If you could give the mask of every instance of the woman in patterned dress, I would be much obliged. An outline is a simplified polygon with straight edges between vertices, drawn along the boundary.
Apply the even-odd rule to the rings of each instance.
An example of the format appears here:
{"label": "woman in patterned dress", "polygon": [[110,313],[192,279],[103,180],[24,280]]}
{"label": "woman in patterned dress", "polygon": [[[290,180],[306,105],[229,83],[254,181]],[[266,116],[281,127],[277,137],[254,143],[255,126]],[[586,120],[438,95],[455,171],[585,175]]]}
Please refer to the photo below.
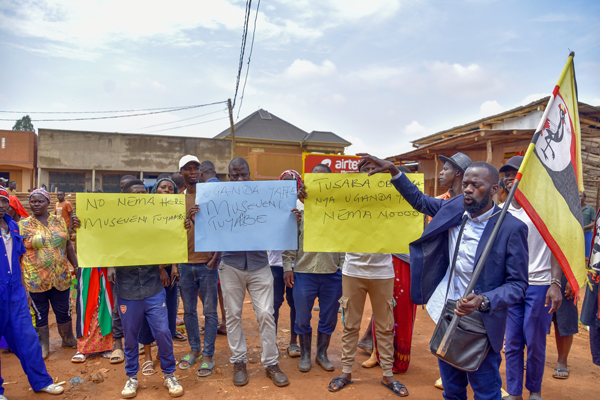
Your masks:
{"label": "woman in patterned dress", "polygon": [[[63,347],[74,347],[78,344],[73,334],[70,301],[71,272],[68,267],[67,260],[76,268],[78,267],[77,259],[67,231],[67,227],[63,218],[49,214],[50,196],[44,189],[37,189],[32,192],[29,198],[30,207],[33,214],[28,218],[21,219],[18,223],[26,250],[21,262],[23,281],[35,319],[34,322],[42,350],[43,359],[48,358],[49,348],[49,335],[48,316],[51,303],[54,312]],[[79,227],[80,223],[78,219],[74,224]]]}

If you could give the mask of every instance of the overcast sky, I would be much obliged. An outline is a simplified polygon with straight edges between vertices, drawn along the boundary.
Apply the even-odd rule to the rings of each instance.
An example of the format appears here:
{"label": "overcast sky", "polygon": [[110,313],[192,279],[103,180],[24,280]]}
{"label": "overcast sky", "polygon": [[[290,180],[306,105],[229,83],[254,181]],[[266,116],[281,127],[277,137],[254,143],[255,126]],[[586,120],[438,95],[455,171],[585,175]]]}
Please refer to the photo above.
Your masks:
{"label": "overcast sky", "polygon": [[[261,0],[250,69],[239,120],[261,107],[308,132],[315,130],[332,131],[355,144],[346,152],[368,151],[381,156],[391,156],[411,149],[411,140],[536,100],[551,93],[571,49],[576,52],[575,61],[580,100],[600,107],[600,1],[568,1],[465,0],[461,1],[373,0]],[[211,137],[229,127],[224,105],[139,117],[94,121],[41,122],[41,118],[72,118],[78,115],[38,115],[33,111],[101,111],[183,106],[211,103],[234,97],[246,1],[240,0],[103,0],[22,1],[3,0],[0,4],[0,111],[29,111],[36,128],[43,128]],[[0,129],[10,129],[21,114],[1,113]],[[253,0],[247,51],[248,55],[257,1]],[[202,122],[194,127],[157,131]],[[240,94],[233,117],[237,120]]]}

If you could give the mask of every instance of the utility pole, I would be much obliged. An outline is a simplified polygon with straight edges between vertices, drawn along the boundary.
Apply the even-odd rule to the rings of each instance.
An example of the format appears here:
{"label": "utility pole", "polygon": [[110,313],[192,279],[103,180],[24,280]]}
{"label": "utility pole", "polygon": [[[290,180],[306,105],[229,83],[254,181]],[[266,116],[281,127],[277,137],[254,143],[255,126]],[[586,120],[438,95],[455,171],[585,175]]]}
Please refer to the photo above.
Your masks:
{"label": "utility pole", "polygon": [[231,159],[237,158],[236,145],[233,117],[231,99],[228,99],[227,104],[228,102],[229,117],[230,121],[231,137]]}

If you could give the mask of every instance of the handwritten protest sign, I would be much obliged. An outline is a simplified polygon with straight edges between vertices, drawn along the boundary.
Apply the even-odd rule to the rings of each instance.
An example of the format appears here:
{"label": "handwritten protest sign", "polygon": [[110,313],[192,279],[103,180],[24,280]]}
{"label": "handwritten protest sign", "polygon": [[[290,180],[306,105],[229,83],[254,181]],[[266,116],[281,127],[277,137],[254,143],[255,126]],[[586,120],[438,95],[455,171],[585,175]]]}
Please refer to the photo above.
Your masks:
{"label": "handwritten protest sign", "polygon": [[197,252],[212,251],[290,250],[297,249],[297,229],[296,216],[290,210],[296,207],[297,192],[296,181],[262,181],[207,183],[197,185],[196,203],[201,209],[196,215],[195,230],[195,248]]}
{"label": "handwritten protest sign", "polygon": [[187,234],[184,227],[185,211],[185,195],[165,194],[125,194],[77,193],[77,213],[82,225],[77,231],[77,250],[80,267],[109,267],[182,263],[187,262]]}
{"label": "handwritten protest sign", "polygon": [[[412,208],[391,183],[389,174],[377,174],[370,177],[366,174],[306,174],[305,183],[308,196],[305,202],[304,221],[304,252],[347,252],[370,253],[408,253],[408,244],[421,236],[423,229],[423,215]],[[423,185],[423,174],[406,174],[422,191]]]}

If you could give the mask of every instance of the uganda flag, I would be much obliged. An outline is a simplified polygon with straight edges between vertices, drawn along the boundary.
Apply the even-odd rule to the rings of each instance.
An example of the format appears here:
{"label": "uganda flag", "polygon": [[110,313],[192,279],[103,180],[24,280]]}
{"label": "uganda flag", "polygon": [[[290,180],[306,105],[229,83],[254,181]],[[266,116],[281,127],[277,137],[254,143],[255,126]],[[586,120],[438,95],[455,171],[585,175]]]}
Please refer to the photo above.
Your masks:
{"label": "uganda flag", "polygon": [[581,142],[576,83],[572,51],[562,72],[535,133],[516,177],[519,181],[515,196],[537,228],[559,263],[574,292],[577,294],[586,280],[586,272],[582,212],[579,195],[583,189],[581,155]]}

